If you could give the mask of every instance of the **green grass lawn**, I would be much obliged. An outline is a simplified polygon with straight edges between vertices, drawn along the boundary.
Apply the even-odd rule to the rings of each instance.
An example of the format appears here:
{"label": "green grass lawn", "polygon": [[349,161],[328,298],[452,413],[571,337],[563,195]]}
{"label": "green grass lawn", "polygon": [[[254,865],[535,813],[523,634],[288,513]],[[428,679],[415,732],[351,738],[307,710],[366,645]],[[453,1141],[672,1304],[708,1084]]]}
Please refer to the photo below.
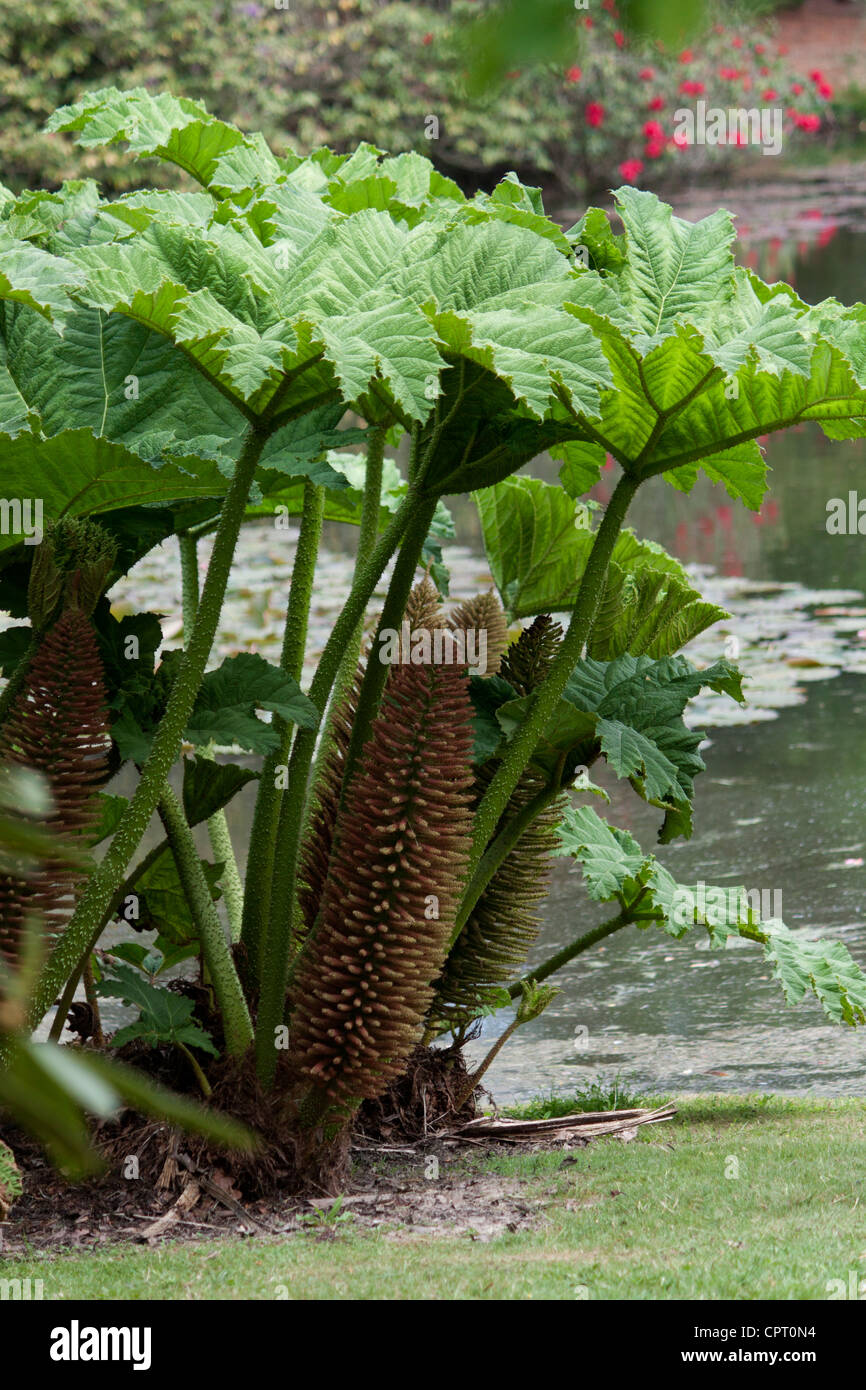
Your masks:
{"label": "green grass lawn", "polygon": [[470,1235],[421,1237],[404,1228],[398,1235],[354,1230],[352,1221],[334,1223],[333,1233],[317,1228],[283,1239],[228,1239],[162,1247],[116,1246],[101,1253],[0,1261],[0,1277],[43,1279],[45,1298],[298,1299],[607,1299],[826,1299],[830,1280],[866,1279],[866,1101],[787,1100],[779,1097],[702,1097],[683,1100],[676,1121],[645,1129],[631,1144],[604,1138],[581,1150],[485,1157],[479,1152],[465,1161],[467,1173],[485,1172],[523,1180],[526,1198],[544,1200],[532,1229],[479,1242]]}

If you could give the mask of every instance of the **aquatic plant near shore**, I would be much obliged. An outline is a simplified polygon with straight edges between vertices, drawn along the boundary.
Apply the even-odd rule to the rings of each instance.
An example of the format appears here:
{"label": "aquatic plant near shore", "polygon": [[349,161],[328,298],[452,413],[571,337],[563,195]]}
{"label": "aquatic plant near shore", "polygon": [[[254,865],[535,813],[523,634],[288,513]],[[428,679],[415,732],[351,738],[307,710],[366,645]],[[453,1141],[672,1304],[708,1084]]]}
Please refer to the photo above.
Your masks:
{"label": "aquatic plant near shore", "polygon": [[[700,470],[756,511],[767,489],[760,437],[809,420],[838,440],[866,433],[863,306],[805,305],[787,285],[766,285],[733,262],[733,220],[722,209],[695,225],[680,220],[652,194],[619,190],[623,236],[594,208],[566,233],[545,217],[538,194],[508,176],[491,195],[467,199],[424,159],[374,151],[281,156],[186,99],[102,90],[52,120],[87,144],[120,142],[186,170],[201,191],[147,190],[105,201],[94,186],[4,198],[0,207],[0,461],[9,502],[40,494],[48,519],[95,515],[117,544],[115,575],[171,534],[181,543],[185,649],[165,650],[156,613],[114,614],[98,596],[93,613],[111,717],[112,764],[131,764],[135,793],[100,801],[106,849],[37,978],[29,1013],[34,1024],[78,975],[113,916],[133,906],[164,951],[199,954],[221,1040],[245,1085],[286,1093],[303,1180],[327,1184],[331,1131],[359,1099],[382,1091],[419,1039],[453,1016],[462,1037],[483,1011],[520,997],[524,1021],[551,997],[519,973],[554,836],[580,862],[589,896],[618,910],[532,974],[536,983],[605,935],[632,925],[745,936],[772,957],[790,1002],[812,992],[832,1017],[853,1024],[866,1015],[866,979],[846,952],[735,911],[724,926],[676,919],[669,909],[681,886],[624,834],[570,799],[595,794],[588,772],[599,758],[660,813],[660,841],[690,834],[701,737],[682,716],[704,688],[742,700],[739,673],[727,659],[699,669],[678,651],[721,617],[669,554],[624,527],[635,493],[656,477],[688,493]],[[244,651],[207,670],[241,526],[262,515],[300,520],[280,663]],[[430,630],[447,595],[447,496],[473,497],[499,602],[484,595],[443,620],[455,636],[480,621],[500,668],[473,675],[452,661],[382,661],[383,634]],[[305,693],[299,686],[323,520],[359,526],[355,579]],[[215,864],[200,857],[192,828],[217,816],[251,774],[212,760],[214,746],[235,746],[264,758],[245,884],[224,835]],[[0,602],[22,617],[34,561],[20,537],[0,534]],[[386,595],[367,659],[359,663],[367,607],[390,564]],[[600,520],[583,499],[612,459],[616,484]],[[519,473],[546,450],[562,464],[557,485]],[[243,892],[229,940],[215,899],[221,887]],[[133,860],[155,811],[167,836],[143,861]],[[209,531],[216,537],[200,593],[196,546]],[[27,630],[0,649],[4,671],[20,657]],[[198,753],[182,759],[182,798],[167,783],[186,743]],[[510,625],[535,623],[503,651]],[[403,472],[386,451],[404,440]]]}

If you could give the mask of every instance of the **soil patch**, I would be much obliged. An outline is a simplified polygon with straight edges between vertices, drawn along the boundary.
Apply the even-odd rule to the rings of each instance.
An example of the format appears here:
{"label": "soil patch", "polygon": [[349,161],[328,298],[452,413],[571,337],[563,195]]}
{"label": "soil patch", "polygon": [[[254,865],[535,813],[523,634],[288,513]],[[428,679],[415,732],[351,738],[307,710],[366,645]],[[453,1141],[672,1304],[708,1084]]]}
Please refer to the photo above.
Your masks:
{"label": "soil patch", "polygon": [[[220,1236],[265,1237],[293,1235],[329,1240],[344,1229],[381,1229],[398,1241],[420,1235],[469,1235],[482,1240],[531,1225],[545,1201],[527,1194],[526,1182],[478,1172],[470,1158],[478,1155],[479,1145],[438,1138],[410,1147],[369,1145],[354,1150],[351,1191],[340,1199],[302,1197],[273,1190],[263,1196],[245,1197],[225,1168],[189,1171],[183,1144],[175,1150],[174,1166],[162,1186],[148,1178],[121,1177],[115,1173],[81,1184],[66,1183],[35,1150],[25,1154],[15,1135],[13,1139],[24,1174],[24,1193],[0,1231],[4,1257],[92,1250],[132,1241],[156,1245],[166,1241],[196,1241]],[[152,1145],[165,1151],[172,1140],[171,1131],[153,1126]],[[506,1152],[505,1145],[484,1145],[484,1154]]]}

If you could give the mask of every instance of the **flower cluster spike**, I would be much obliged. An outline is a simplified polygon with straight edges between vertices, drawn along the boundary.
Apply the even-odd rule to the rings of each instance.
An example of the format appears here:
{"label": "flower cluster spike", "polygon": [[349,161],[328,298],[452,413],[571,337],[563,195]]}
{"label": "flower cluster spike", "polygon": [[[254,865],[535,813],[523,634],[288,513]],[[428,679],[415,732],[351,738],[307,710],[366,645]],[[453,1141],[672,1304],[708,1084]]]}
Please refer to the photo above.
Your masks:
{"label": "flower cluster spike", "polygon": [[543,680],[559,648],[563,634],[562,627],[548,614],[540,614],[508,649],[501,664],[499,674],[510,683],[520,697],[530,694]]}
{"label": "flower cluster spike", "polygon": [[425,628],[432,631],[439,625],[441,614],[439,594],[432,582],[426,576],[413,587],[409,595],[405,612],[405,619],[409,624],[411,631]]}
{"label": "flower cluster spike", "polygon": [[508,625],[501,605],[493,589],[468,600],[453,610],[449,618],[449,624],[453,631],[486,631],[487,655],[486,676],[499,674],[501,662],[509,643]]}
{"label": "flower cluster spike", "polygon": [[300,851],[298,901],[301,913],[298,935],[298,945],[312,930],[323,901],[349,748],[365,667],[363,660],[358,665],[351,687],[335,707],[327,735],[329,742],[323,758],[321,773],[316,790],[316,799]]}
{"label": "flower cluster spike", "polygon": [[[298,899],[301,912],[299,937],[303,938],[312,929],[322,904],[330,859],[352,729],[365,670],[364,660],[359,663],[352,685],[335,709],[329,732],[330,741],[324,757],[315,805],[301,850]],[[440,621],[439,595],[433,584],[426,577],[411,589],[404,616],[410,627],[410,634],[422,628],[434,629]]]}
{"label": "flower cluster spike", "polygon": [[[43,638],[31,664],[26,684],[13,704],[3,728],[0,759],[39,771],[45,777],[52,797],[52,812],[41,822],[65,845],[83,846],[97,819],[96,789],[107,779],[110,742],[102,665],[91,623],[80,608],[69,608]],[[45,863],[29,877],[10,874],[0,875],[0,954],[14,964],[25,919],[30,913],[40,918],[50,938],[62,930],[71,914],[82,874],[82,865],[66,858]]]}
{"label": "flower cluster spike", "polygon": [[[527,829],[488,884],[451,951],[437,986],[429,1022],[437,1029],[465,1024],[495,1002],[496,994],[525,967],[526,954],[538,935],[537,905],[546,897],[550,871],[550,857],[558,842],[557,830],[566,799],[562,796],[541,812]],[[530,694],[543,679],[559,645],[563,630],[547,615],[540,615],[505,652],[499,671],[521,697]],[[507,825],[546,784],[541,774],[527,768],[515,788],[501,821]],[[476,770],[475,803],[481,800],[499,765],[493,760]]]}
{"label": "flower cluster spike", "polygon": [[64,607],[77,607],[89,616],[93,613],[117,557],[117,542],[99,523],[88,519],[71,517],[48,523],[42,543],[35,552],[31,568],[28,593],[28,612],[34,629],[37,633],[45,630]]}
{"label": "flower cluster spike", "polygon": [[379,712],[343,808],[318,929],[296,978],[292,994],[292,1053],[299,1067],[329,1104],[345,1105],[378,1095],[400,1072],[418,1038],[451,935],[471,844],[471,777],[472,713],[465,668],[442,664],[393,666]]}
{"label": "flower cluster spike", "polygon": [[[464,1024],[476,1017],[482,1008],[493,1004],[497,993],[523,971],[529,949],[535,941],[539,931],[538,904],[546,897],[549,883],[551,856],[559,841],[557,830],[567,798],[562,796],[541,812],[525,831],[485,889],[451,951],[437,985],[430,1021],[436,1028]],[[544,786],[544,778],[528,770],[521,778],[509,802],[502,823],[510,821]],[[480,793],[493,777],[497,765],[492,762],[477,772],[477,788]]]}

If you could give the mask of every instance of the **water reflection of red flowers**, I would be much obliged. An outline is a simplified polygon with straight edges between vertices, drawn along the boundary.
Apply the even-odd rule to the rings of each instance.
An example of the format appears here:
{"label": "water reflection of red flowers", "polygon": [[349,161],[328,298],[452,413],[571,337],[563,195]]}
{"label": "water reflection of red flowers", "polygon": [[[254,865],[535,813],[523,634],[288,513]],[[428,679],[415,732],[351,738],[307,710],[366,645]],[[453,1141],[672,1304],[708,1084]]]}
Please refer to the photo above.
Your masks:
{"label": "water reflection of red flowers", "polygon": [[605,113],[604,108],[599,102],[589,102],[585,109],[585,115],[587,123],[591,126],[596,128],[601,126],[603,122]]}

